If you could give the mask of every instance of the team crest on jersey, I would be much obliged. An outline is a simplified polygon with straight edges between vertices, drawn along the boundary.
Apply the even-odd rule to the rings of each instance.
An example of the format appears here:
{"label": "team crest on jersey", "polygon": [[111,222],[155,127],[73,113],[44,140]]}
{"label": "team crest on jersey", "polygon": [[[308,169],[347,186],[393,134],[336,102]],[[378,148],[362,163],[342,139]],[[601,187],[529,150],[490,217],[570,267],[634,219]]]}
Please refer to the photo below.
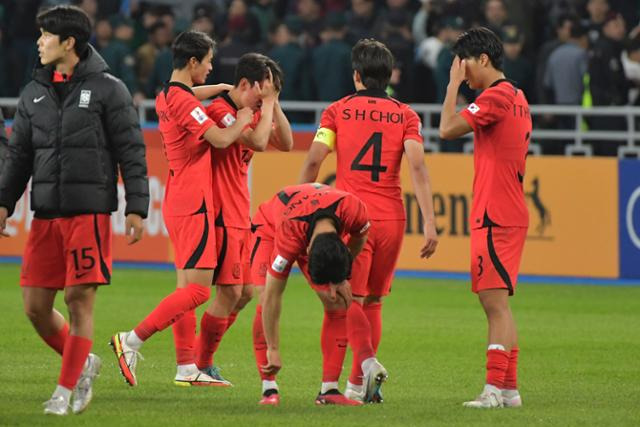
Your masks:
{"label": "team crest on jersey", "polygon": [[81,92],[78,107],[81,108],[88,108],[90,102],[91,96],[91,90],[81,90]]}
{"label": "team crest on jersey", "polygon": [[190,113],[193,118],[201,125],[207,120],[207,116],[204,112],[200,107],[195,107]]}
{"label": "team crest on jersey", "polygon": [[221,120],[225,127],[229,127],[231,126],[235,123],[236,119],[231,113],[227,113]]}
{"label": "team crest on jersey", "polygon": [[471,113],[475,115],[480,109],[480,108],[477,104],[473,103],[471,103],[467,108]]}
{"label": "team crest on jersey", "polygon": [[288,261],[280,255],[277,255],[277,256],[273,263],[271,268],[275,271],[279,273],[285,272],[284,271],[288,264]]}

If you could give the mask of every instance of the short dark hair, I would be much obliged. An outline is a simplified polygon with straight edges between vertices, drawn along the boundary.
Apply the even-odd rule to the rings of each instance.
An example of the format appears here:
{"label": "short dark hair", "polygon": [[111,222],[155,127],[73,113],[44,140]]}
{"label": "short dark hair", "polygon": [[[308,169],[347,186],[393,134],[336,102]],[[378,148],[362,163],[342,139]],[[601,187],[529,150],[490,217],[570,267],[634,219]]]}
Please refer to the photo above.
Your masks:
{"label": "short dark hair", "polygon": [[215,51],[215,43],[205,32],[190,30],[182,33],[177,36],[172,45],[173,63],[173,69],[181,69],[185,67],[191,58],[195,58],[200,62],[203,60],[210,50]]}
{"label": "short dark hair", "polygon": [[333,284],[339,284],[350,277],[353,258],[350,251],[337,233],[331,232],[319,233],[314,239],[309,252],[309,260],[308,264],[310,277],[314,284],[320,285]]}
{"label": "short dark hair", "polygon": [[274,84],[277,90],[281,90],[283,79],[283,72],[277,63],[270,58],[262,54],[256,53],[248,53],[241,56],[235,69],[234,84],[236,87],[244,77],[252,86],[256,82],[261,82],[268,77],[269,70],[271,70]]}
{"label": "short dark hair", "polygon": [[503,57],[504,55],[503,44],[500,38],[492,31],[484,27],[479,27],[470,29],[459,36],[452,49],[453,54],[458,56],[460,59],[475,58],[479,58],[482,53],[487,55],[493,67],[498,71],[502,71]]}
{"label": "short dark hair", "polygon": [[573,17],[571,20],[571,26],[570,37],[573,39],[579,39],[587,35],[589,30],[587,26],[577,17]]}
{"label": "short dark hair", "polygon": [[36,18],[37,26],[47,32],[59,36],[61,42],[72,36],[75,40],[74,51],[80,57],[84,56],[88,48],[88,42],[92,32],[90,20],[86,13],[81,9],[75,6],[64,5],[60,5],[45,10],[39,13]]}
{"label": "short dark hair", "polygon": [[393,55],[387,47],[382,43],[373,39],[360,39],[352,49],[351,58],[352,66],[353,70],[358,72],[364,85],[368,89],[386,89],[389,83],[394,63],[394,59]]}

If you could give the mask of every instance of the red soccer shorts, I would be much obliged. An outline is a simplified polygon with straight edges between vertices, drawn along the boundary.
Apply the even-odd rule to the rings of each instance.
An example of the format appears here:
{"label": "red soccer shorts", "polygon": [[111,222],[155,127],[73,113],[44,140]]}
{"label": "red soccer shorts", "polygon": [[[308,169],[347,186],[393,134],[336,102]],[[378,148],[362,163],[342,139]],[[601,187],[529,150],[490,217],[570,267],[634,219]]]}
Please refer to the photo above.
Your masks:
{"label": "red soccer shorts", "polygon": [[514,295],[522,254],[527,233],[527,227],[489,227],[471,230],[471,269],[472,291],[476,293],[483,290],[494,289],[507,289],[510,295]]}
{"label": "red soccer shorts", "polygon": [[214,278],[214,282],[219,285],[240,285],[251,284],[250,247],[251,237],[251,233],[250,229],[246,229],[222,226],[216,226],[216,236],[218,259],[218,263]]}
{"label": "red soccer shorts", "polygon": [[367,241],[361,253],[354,259],[352,267],[352,277],[350,281],[353,295],[358,296],[386,296],[390,292],[395,269],[402,245],[405,228],[405,220],[371,220],[371,226],[369,230]]}
{"label": "red soccer shorts", "polygon": [[216,242],[214,222],[214,215],[210,212],[203,211],[192,215],[186,216],[164,216],[165,225],[174,248],[174,262],[177,269],[214,269],[217,265]]}
{"label": "red soccer shorts", "polygon": [[51,219],[33,219],[24,254],[20,282],[20,286],[48,288],[60,290],[67,286],[90,284],[110,284],[112,261],[111,249],[112,243],[110,214],[84,214],[70,217]]}

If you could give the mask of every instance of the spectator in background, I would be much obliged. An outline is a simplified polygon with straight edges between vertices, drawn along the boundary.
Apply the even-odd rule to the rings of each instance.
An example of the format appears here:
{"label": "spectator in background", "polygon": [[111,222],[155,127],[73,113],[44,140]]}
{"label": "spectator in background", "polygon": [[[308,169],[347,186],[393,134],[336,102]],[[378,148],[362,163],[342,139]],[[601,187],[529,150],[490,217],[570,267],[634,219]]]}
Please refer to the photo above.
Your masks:
{"label": "spectator in background", "polygon": [[[172,40],[172,35],[164,22],[157,20],[149,29],[149,40],[138,49],[135,53],[137,77],[141,87],[147,87],[149,82],[149,78],[153,72],[154,66],[159,55],[163,50],[167,50]],[[147,92],[148,96],[154,95]]]}
{"label": "spectator in background", "polygon": [[[302,24],[299,18],[293,15],[288,15],[283,22],[273,24],[271,30],[270,39],[273,47],[269,52],[269,57],[279,64],[283,72],[284,80],[280,95],[280,99],[285,100],[312,100],[312,85],[310,71],[307,65],[308,61],[307,53],[302,47],[299,41],[299,36],[302,30]],[[302,119],[303,115],[296,113],[291,119]]]}
{"label": "spectator in background", "polygon": [[485,26],[496,34],[500,34],[503,26],[508,22],[508,12],[504,0],[487,0],[484,6],[484,14],[483,25]]}
{"label": "spectator in background", "polygon": [[636,37],[629,42],[626,49],[622,54],[622,62],[624,69],[625,75],[632,86],[629,92],[629,103],[636,106],[640,105],[640,38]]}
{"label": "spectator in background", "polygon": [[443,27],[448,30],[445,32],[447,38],[444,40],[444,44],[438,55],[434,72],[434,80],[436,91],[436,103],[443,103],[446,93],[446,89],[449,82],[449,72],[454,56],[450,49],[465,29],[464,21],[459,17],[455,16],[443,17]]}
{"label": "spectator in background", "polygon": [[23,0],[17,1],[7,2],[5,6],[6,26],[5,38],[9,41],[8,50],[7,63],[12,65],[7,70],[9,77],[9,96],[18,96],[23,86],[27,84],[31,79],[31,73],[35,67],[38,56],[37,49],[35,43],[40,34],[39,30],[36,26],[36,14],[41,6],[42,0]]}
{"label": "spectator in background", "polygon": [[324,18],[324,29],[321,34],[322,43],[314,49],[312,54],[313,78],[316,99],[322,101],[335,101],[353,92],[353,83],[351,61],[351,46],[345,41],[346,33],[346,18],[342,12],[331,12]]}
{"label": "spectator in background", "polygon": [[347,15],[347,25],[348,31],[347,36],[347,40],[349,44],[353,45],[361,39],[373,37],[380,32],[382,25],[382,20],[377,10],[374,0],[351,0],[351,10]]}
{"label": "spectator in background", "polygon": [[132,21],[119,15],[116,15],[110,18],[111,27],[113,28],[113,36],[105,46],[100,47],[99,52],[109,67],[110,73],[122,80],[133,97],[135,106],[145,97],[139,90],[135,69],[135,60],[129,44],[133,37],[134,30]]}
{"label": "spectator in background", "polygon": [[191,23],[191,29],[197,31],[203,32],[213,39],[215,39],[216,26],[215,23],[215,14],[214,9],[210,5],[205,3],[202,3],[195,6],[193,16]]}
{"label": "spectator in background", "polygon": [[111,41],[113,36],[113,29],[110,20],[106,17],[100,17],[95,21],[94,32],[94,39],[93,44],[96,49],[100,51],[107,47]]}
{"label": "spectator in background", "polygon": [[412,25],[412,32],[414,43],[418,46],[429,37],[428,26],[429,20],[433,19],[434,0],[421,0],[421,8],[417,12],[414,17]]}
{"label": "spectator in background", "polygon": [[588,33],[589,39],[592,44],[600,38],[602,31],[602,27],[609,11],[610,7],[608,0],[587,0],[586,9],[589,17],[586,22],[588,29]]}
{"label": "spectator in background", "polygon": [[395,59],[389,88],[391,96],[403,102],[407,102],[412,98],[413,76],[413,69],[414,47],[411,32],[411,16],[409,11],[403,8],[395,7],[388,10],[384,16],[385,18],[381,31],[378,37],[381,42],[386,45],[393,55]]}
{"label": "spectator in background", "polygon": [[552,94],[552,102],[555,104],[568,105],[581,105],[584,89],[583,81],[584,77],[587,72],[587,57],[588,39],[587,30],[583,24],[576,20],[571,23],[571,32],[569,40],[561,45],[553,51],[549,58],[544,78],[544,85]]}
{"label": "spectator in background", "polygon": [[97,0],[73,0],[69,3],[76,6],[85,12],[89,18],[92,27],[94,27],[96,22],[98,10],[98,4]]}
{"label": "spectator in background", "polygon": [[251,5],[250,10],[257,19],[260,26],[260,39],[263,43],[268,40],[268,36],[269,30],[276,21],[277,19],[274,8],[273,0],[257,0]]}
{"label": "spectator in background", "polygon": [[320,33],[323,28],[322,4],[319,2],[322,0],[297,0],[297,16],[301,19],[303,31],[301,33],[303,46],[307,48],[312,48],[316,46],[320,43]]}
{"label": "spectator in background", "polygon": [[[590,55],[588,68],[590,77],[590,87],[593,106],[618,106],[627,105],[630,87],[625,75],[622,63],[622,56],[626,34],[626,27],[625,22],[621,15],[611,10],[603,23],[601,37],[595,42]],[[596,130],[627,130],[626,117],[596,117],[589,117],[590,128]],[[617,148],[622,142],[608,141],[593,141],[594,155],[617,155]]]}
{"label": "spectator in background", "polygon": [[524,43],[524,37],[520,32],[517,26],[513,25],[508,25],[503,28],[502,34],[504,54],[503,67],[504,74],[507,78],[515,81],[518,88],[522,90],[529,101],[534,98],[534,90],[533,92],[534,81],[533,68],[531,63],[522,55],[522,51]]}
{"label": "spectator in background", "polygon": [[562,14],[558,16],[554,26],[555,37],[543,44],[539,51],[537,58],[537,62],[535,76],[536,102],[539,104],[550,104],[554,101],[550,96],[544,85],[544,78],[546,71],[548,60],[552,52],[561,45],[569,41],[571,34],[571,24],[577,19],[567,14]]}

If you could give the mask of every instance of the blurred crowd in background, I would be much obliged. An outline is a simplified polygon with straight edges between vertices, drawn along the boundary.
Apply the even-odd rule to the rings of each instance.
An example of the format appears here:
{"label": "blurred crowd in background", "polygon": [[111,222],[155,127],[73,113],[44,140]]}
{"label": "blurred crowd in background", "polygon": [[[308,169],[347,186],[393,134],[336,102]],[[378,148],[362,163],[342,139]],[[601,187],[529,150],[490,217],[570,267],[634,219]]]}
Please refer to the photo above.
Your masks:
{"label": "blurred crowd in background", "polygon": [[[234,67],[242,54],[253,51],[265,53],[280,63],[285,73],[285,83],[281,95],[282,100],[333,101],[353,91],[350,50],[357,39],[372,37],[385,42],[397,60],[388,92],[405,103],[440,103],[444,99],[452,56],[450,49],[459,34],[469,27],[483,25],[500,35],[505,46],[504,71],[526,94],[531,104],[596,105],[640,105],[640,0],[192,0],[71,0],[0,0],[0,97],[15,97],[29,80],[37,59],[36,41],[39,35],[34,19],[40,9],[59,4],[74,4],[86,11],[94,24],[92,43],[109,64],[112,73],[123,80],[133,94],[135,102],[153,98],[171,72],[171,42],[179,32],[191,28],[206,32],[217,41],[217,51],[208,83],[232,82]],[[626,119],[605,119],[588,123],[593,129],[626,129]],[[575,120],[547,117],[539,127],[575,128]],[[467,89],[461,95],[460,103],[473,101],[475,94]]]}

